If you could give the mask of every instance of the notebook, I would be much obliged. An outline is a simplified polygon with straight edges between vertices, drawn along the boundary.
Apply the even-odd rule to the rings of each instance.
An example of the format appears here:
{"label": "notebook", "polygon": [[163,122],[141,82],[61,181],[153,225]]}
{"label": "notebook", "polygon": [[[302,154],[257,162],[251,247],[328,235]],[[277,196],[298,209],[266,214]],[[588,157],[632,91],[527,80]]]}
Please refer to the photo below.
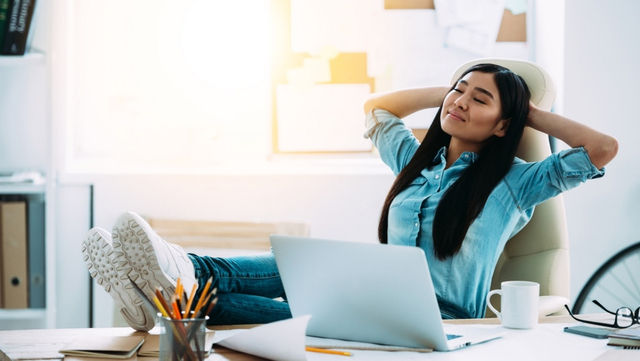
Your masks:
{"label": "notebook", "polygon": [[108,359],[128,359],[134,357],[137,351],[146,339],[142,336],[103,336],[98,337],[92,336],[83,336],[76,338],[62,348],[59,352],[65,356],[88,357],[96,357]]}
{"label": "notebook", "polygon": [[312,314],[307,329],[307,335],[312,336],[414,348],[431,348],[438,351],[448,351],[497,338],[506,333],[503,327],[486,328],[461,325],[443,325],[426,259],[422,248],[353,242],[278,235],[271,235],[270,240],[293,317]]}

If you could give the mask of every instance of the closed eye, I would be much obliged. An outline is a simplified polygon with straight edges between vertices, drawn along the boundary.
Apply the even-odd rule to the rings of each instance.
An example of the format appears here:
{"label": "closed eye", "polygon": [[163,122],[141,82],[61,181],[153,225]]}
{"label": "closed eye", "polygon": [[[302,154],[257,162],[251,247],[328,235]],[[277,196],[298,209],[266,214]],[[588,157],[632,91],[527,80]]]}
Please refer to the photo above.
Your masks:
{"label": "closed eye", "polygon": [[482,104],[486,104],[487,103],[477,98],[474,98],[474,100]]}

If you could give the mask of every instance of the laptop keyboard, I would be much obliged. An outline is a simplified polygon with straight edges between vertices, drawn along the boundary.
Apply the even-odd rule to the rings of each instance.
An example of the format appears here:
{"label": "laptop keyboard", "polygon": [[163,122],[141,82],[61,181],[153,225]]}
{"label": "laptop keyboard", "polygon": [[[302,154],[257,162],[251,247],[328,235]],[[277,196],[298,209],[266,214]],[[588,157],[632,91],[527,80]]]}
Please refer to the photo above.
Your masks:
{"label": "laptop keyboard", "polygon": [[463,336],[461,335],[456,335],[450,334],[446,334],[447,340],[450,340],[455,339]]}

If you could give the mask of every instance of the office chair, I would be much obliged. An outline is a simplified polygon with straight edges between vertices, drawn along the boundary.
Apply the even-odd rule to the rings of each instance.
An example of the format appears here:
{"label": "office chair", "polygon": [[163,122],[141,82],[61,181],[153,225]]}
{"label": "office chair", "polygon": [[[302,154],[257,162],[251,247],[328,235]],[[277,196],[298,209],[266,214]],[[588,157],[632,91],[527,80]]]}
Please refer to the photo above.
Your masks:
{"label": "office chair", "polygon": [[[540,296],[539,312],[541,316],[563,311],[565,304],[569,303],[570,291],[569,247],[563,198],[559,195],[537,206],[531,220],[521,231],[508,241],[495,269],[490,289],[499,289],[501,282],[511,280],[525,280],[540,283]],[[478,59],[465,63],[457,69],[452,78],[452,83],[457,80],[464,70],[475,64],[482,63],[494,63],[510,69],[525,80],[531,92],[531,100],[537,107],[550,111],[556,96],[556,86],[546,71],[537,65],[527,61],[507,59]],[[547,135],[527,127],[524,134],[516,156],[528,162],[542,160],[551,154],[549,139]],[[496,317],[488,308],[486,317]]]}

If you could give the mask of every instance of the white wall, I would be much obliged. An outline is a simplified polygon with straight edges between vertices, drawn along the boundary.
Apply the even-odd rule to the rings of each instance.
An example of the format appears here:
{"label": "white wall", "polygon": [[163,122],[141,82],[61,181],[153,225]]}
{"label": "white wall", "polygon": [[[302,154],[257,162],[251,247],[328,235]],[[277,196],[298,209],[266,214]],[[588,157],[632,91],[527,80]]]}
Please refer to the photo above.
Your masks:
{"label": "white wall", "polygon": [[640,63],[640,26],[637,17],[640,12],[640,2],[623,0],[603,1],[566,0],[564,115],[613,135],[619,140],[620,149],[617,158],[606,167],[606,174],[604,178],[592,181],[565,194],[568,228],[571,244],[572,295],[574,299],[591,274],[612,255],[629,244],[640,241],[640,228],[638,224],[640,212],[640,168],[637,156],[640,151],[640,121],[637,108],[640,97],[640,73],[637,68]]}

